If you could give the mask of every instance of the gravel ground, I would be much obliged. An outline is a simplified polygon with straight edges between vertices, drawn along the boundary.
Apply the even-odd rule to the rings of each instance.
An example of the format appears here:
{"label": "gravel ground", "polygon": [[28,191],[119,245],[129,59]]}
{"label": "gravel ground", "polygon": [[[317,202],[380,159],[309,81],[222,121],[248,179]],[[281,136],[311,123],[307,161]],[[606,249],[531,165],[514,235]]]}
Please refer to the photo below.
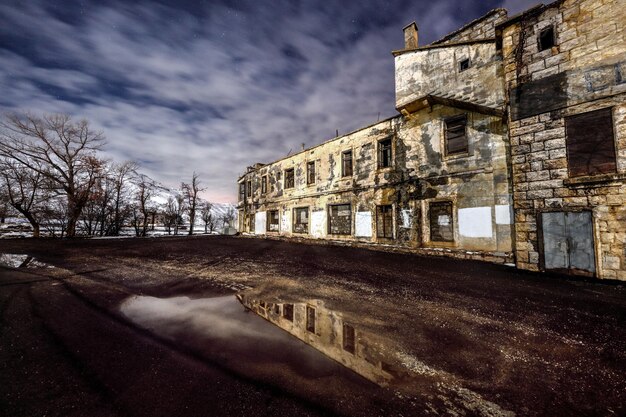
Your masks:
{"label": "gravel ground", "polygon": [[[235,237],[208,236],[134,239],[78,240],[1,240],[0,253],[28,254],[55,269],[36,263],[34,268],[0,269],[0,415],[14,416],[95,415],[349,415],[626,415],[626,288],[624,284],[527,273],[499,265],[350,248]],[[220,348],[197,328],[183,327],[167,334],[133,322],[121,313],[120,306],[132,296],[202,300],[239,292],[271,303],[322,300],[327,308],[347,317],[388,359],[390,367],[407,371],[383,388],[339,370],[320,375],[295,367],[285,367],[249,356],[238,361],[239,351]]]}

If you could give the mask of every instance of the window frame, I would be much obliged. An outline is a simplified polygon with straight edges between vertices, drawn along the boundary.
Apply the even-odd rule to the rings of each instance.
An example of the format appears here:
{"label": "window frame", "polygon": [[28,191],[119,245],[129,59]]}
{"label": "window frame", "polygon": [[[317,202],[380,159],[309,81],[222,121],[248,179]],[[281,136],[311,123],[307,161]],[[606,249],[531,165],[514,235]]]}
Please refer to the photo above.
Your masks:
{"label": "window frame", "polygon": [[[452,244],[456,242],[455,234],[454,213],[454,203],[450,200],[441,200],[439,201],[432,201],[428,203],[428,216],[429,236],[430,242],[441,244]],[[450,206],[450,225],[452,234],[452,238],[450,240],[442,239],[433,239],[433,233],[432,220],[433,206],[445,206]]]}
{"label": "window frame", "polygon": [[[462,72],[466,71],[471,68],[471,60],[468,56],[468,58],[464,58],[459,61],[458,66],[459,73]],[[463,68],[463,64],[466,63],[467,63],[467,67]]]}
{"label": "window frame", "polygon": [[[377,141],[377,168],[382,169],[393,168],[393,137],[387,137]],[[389,154],[387,158],[384,157],[383,152],[387,150]],[[382,144],[388,142],[389,142],[388,147]]]}
{"label": "window frame", "polygon": [[263,195],[267,194],[267,188],[268,190],[267,184],[268,186],[268,175],[266,174],[267,175],[263,175],[261,179],[261,194]]}
{"label": "window frame", "polygon": [[[292,219],[292,231],[293,233],[304,234],[308,234],[309,232],[310,218],[310,210],[309,206],[305,206],[301,207],[295,207],[293,208]],[[306,210],[307,214],[307,221],[305,231],[297,231],[296,228],[296,220],[298,219],[298,215],[297,215],[299,210]]]}
{"label": "window frame", "polygon": [[[344,322],[342,328],[342,349],[345,351],[354,355],[356,352],[357,338],[356,333],[356,329],[351,325]],[[352,335],[347,337],[346,337],[348,333]],[[347,328],[350,331],[346,332]]]}
{"label": "window frame", "polygon": [[305,322],[306,331],[315,334],[316,332],[316,308],[312,306],[306,304],[306,308],[305,315],[306,313]]}
{"label": "window frame", "polygon": [[246,185],[243,181],[239,183],[239,201],[245,201],[246,197]]}
{"label": "window frame", "polygon": [[[316,182],[316,162],[314,161],[308,161],[306,167],[307,186],[308,185],[314,185]],[[310,169],[312,166],[312,170]],[[311,179],[311,175],[312,173],[312,177]]]}
{"label": "window frame", "polygon": [[[556,40],[556,32],[554,24],[545,27],[539,30],[537,37],[538,52],[543,52],[541,51],[549,50],[553,47],[557,45]],[[551,45],[544,47],[544,43],[543,40],[547,38],[544,36],[547,32],[551,32]]]}
{"label": "window frame", "polygon": [[[295,188],[295,169],[293,168],[288,168],[284,170],[283,189],[286,189],[284,190]],[[288,179],[292,180],[291,181],[291,185],[289,187],[288,184]],[[290,177],[289,179],[287,173],[291,173]]]}
{"label": "window frame", "polygon": [[[342,151],[341,156],[341,174],[342,178],[346,177],[350,177],[354,175],[353,151],[354,150],[350,149],[349,149],[347,150]],[[350,154],[349,163],[349,172],[347,172],[346,165],[346,160],[347,162],[346,155]]]}
{"label": "window frame", "polygon": [[[569,178],[590,177],[601,175],[614,174],[619,172],[617,137],[615,128],[614,107],[612,106],[602,108],[575,114],[569,115],[564,117],[565,133],[565,139],[566,159]],[[599,166],[598,161],[594,164],[590,160],[587,164],[587,170],[582,173],[576,173],[574,168],[576,168],[572,163],[575,158],[572,154],[572,140],[569,131],[572,121],[578,119],[586,117],[590,117],[601,112],[605,112],[610,120],[608,120],[610,127],[610,139],[606,138],[607,142],[610,140],[612,153],[612,160],[604,163],[612,165],[612,170],[596,172],[591,172],[589,168]],[[590,153],[591,156],[596,156],[600,154],[599,152]]]}
{"label": "window frame", "polygon": [[[376,237],[380,239],[394,239],[394,206],[391,204],[383,204],[381,205],[376,205],[375,209],[376,231]],[[384,217],[382,218],[383,230],[383,235],[379,234],[379,213],[384,216],[387,212],[383,213],[382,209],[388,210],[388,214],[390,217],[390,230],[389,236],[385,235],[386,228],[385,225],[385,221]]]}
{"label": "window frame", "polygon": [[[276,233],[280,232],[280,210],[276,209],[277,210],[267,210],[266,223],[266,231],[269,232]],[[277,226],[276,230],[271,230],[271,225],[273,225],[274,224],[269,221],[272,217],[271,213],[275,213],[273,212],[277,213],[277,221],[276,226]]]}
{"label": "window frame", "polygon": [[[351,236],[353,232],[353,226],[352,224],[353,220],[352,211],[352,203],[335,203],[333,204],[328,204],[327,209],[327,231],[328,235],[341,236]],[[332,233],[332,208],[340,206],[348,206],[350,214],[349,217],[349,231],[346,233]]]}
{"label": "window frame", "polygon": [[[446,117],[443,119],[444,147],[444,151],[443,153],[445,157],[452,157],[465,156],[469,155],[469,148],[468,125],[468,117],[467,113],[463,113],[452,116]],[[463,150],[455,151],[450,153],[449,146],[449,139],[456,139],[461,136],[450,138],[450,131],[451,129],[448,125],[459,121],[463,121],[463,129],[464,127],[463,135],[465,142],[465,146]]]}

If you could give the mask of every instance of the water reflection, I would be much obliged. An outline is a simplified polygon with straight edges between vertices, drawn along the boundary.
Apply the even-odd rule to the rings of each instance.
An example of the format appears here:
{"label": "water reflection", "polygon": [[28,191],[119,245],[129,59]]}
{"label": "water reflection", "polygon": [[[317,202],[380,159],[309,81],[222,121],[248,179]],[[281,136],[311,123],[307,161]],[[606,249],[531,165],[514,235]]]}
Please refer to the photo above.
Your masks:
{"label": "water reflection", "polygon": [[46,267],[51,268],[53,267],[37,260],[36,258],[29,255],[21,254],[0,254],[0,266],[3,266],[13,268],[44,268]]}
{"label": "water reflection", "polygon": [[397,362],[395,350],[391,349],[373,335],[360,329],[344,317],[342,313],[325,308],[323,301],[317,300],[295,303],[269,303],[241,293],[238,298],[243,305],[260,316],[362,376],[381,386],[388,386],[392,380],[404,379],[409,376],[409,372]]}

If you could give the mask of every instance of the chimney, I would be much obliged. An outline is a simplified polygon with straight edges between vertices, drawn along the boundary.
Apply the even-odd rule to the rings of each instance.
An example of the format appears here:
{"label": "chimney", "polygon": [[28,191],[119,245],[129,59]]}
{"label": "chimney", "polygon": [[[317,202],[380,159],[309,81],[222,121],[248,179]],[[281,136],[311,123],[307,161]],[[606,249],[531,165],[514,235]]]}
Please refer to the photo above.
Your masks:
{"label": "chimney", "polygon": [[413,22],[403,28],[405,45],[405,49],[414,49],[418,47],[418,28],[415,22]]}

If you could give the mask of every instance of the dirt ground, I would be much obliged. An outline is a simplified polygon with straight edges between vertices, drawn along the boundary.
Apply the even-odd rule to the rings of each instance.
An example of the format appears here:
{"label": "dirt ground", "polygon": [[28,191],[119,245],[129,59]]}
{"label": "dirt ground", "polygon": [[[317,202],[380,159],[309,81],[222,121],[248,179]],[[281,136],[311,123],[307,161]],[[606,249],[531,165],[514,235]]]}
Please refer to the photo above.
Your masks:
{"label": "dirt ground", "polygon": [[[27,254],[55,268],[0,268],[0,416],[109,416],[332,415],[518,415],[523,416],[626,415],[626,288],[624,284],[527,273],[499,265],[351,248],[236,237],[207,236],[134,239],[72,240],[0,240],[0,253]],[[242,358],[205,338],[197,327],[183,327],[168,335],[133,322],[120,311],[120,305],[133,296],[202,300],[241,292],[270,303],[322,300],[327,308],[340,312],[388,356],[391,367],[407,372],[383,388],[345,372],[305,370],[306,366],[278,366],[269,359]]]}

